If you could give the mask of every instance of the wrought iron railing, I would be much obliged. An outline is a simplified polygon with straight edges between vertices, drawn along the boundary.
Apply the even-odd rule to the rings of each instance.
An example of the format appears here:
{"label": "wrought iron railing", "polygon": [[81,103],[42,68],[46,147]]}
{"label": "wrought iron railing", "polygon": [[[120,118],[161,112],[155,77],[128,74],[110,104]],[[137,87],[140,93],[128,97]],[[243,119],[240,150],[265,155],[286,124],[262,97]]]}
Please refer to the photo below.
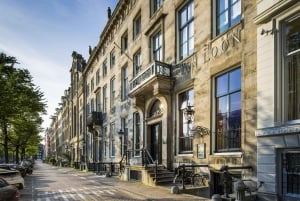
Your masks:
{"label": "wrought iron railing", "polygon": [[169,65],[158,61],[156,61],[152,63],[129,82],[129,93],[135,89],[142,85],[152,78],[156,76],[163,76],[170,77],[171,75],[171,69]]}

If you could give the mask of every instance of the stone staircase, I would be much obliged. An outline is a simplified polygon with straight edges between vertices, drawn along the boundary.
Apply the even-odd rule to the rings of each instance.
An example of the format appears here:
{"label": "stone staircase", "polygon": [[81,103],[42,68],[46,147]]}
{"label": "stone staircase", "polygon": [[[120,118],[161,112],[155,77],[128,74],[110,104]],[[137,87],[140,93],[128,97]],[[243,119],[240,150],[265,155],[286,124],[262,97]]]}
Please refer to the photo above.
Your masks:
{"label": "stone staircase", "polygon": [[[158,165],[157,168],[157,173],[154,166],[148,166],[146,167],[146,171],[148,175],[148,178],[149,184],[153,186],[162,185],[166,186],[171,185],[173,184],[173,180],[175,176],[173,172],[167,169],[162,165]],[[156,178],[155,175],[155,171],[156,172]]]}

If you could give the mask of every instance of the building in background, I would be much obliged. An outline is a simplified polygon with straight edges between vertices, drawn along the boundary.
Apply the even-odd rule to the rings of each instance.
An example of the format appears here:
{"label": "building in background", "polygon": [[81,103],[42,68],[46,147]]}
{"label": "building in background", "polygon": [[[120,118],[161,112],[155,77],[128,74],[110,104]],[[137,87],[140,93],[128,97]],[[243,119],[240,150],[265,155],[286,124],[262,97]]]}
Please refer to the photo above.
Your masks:
{"label": "building in background", "polygon": [[[166,172],[172,172],[182,164],[196,166],[197,172],[207,175],[205,184],[208,194],[226,194],[223,177],[227,169],[234,177],[250,180],[257,184],[256,164],[257,158],[256,150],[257,144],[255,135],[257,120],[257,84],[256,80],[257,48],[256,38],[257,28],[253,21],[256,14],[256,1],[243,1],[205,0],[201,1],[185,0],[151,0],[147,1],[135,0],[120,0],[112,13],[108,8],[108,21],[100,36],[100,40],[94,48],[90,48],[90,56],[85,63],[81,55],[75,52],[72,55],[70,98],[65,107],[69,107],[69,123],[69,127],[70,137],[68,142],[75,167],[95,171],[111,171],[121,168],[121,180],[139,180],[150,185],[158,185],[160,180],[155,176],[155,181],[147,171],[156,164]],[[233,192],[232,185],[227,185],[227,193]],[[51,129],[55,130],[56,123],[52,123]],[[115,164],[106,167],[105,164]],[[118,164],[123,164],[120,168]]]}
{"label": "building in background", "polygon": [[300,126],[299,128],[300,110],[299,100],[300,94],[300,70],[300,2],[295,0],[277,1],[258,1],[257,8],[257,14],[254,21],[257,26],[257,100],[258,107],[257,120],[257,153],[258,157],[257,162],[258,180],[264,184],[259,191],[260,197],[266,200],[285,200],[292,201],[300,199]]}

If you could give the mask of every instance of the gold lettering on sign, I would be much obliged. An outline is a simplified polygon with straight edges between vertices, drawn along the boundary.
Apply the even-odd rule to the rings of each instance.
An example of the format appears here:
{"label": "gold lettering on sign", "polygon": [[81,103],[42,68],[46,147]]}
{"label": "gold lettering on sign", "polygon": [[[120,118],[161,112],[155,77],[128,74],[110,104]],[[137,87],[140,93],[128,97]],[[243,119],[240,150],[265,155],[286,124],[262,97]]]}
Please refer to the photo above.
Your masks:
{"label": "gold lettering on sign", "polygon": [[241,26],[238,26],[236,27],[230,31],[229,31],[221,37],[204,45],[203,50],[204,63],[206,63],[210,61],[210,60],[220,56],[231,49],[236,46],[236,45],[241,43]]}

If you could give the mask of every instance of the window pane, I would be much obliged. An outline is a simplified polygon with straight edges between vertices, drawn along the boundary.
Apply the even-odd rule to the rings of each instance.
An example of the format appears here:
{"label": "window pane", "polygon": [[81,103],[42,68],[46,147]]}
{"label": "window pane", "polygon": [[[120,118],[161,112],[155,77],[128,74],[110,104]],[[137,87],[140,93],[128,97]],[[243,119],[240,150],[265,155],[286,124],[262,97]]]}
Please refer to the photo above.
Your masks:
{"label": "window pane", "polygon": [[187,15],[188,19],[188,20],[192,19],[194,15],[194,2],[191,2],[188,6],[188,17]]}
{"label": "window pane", "polygon": [[181,13],[180,20],[181,24],[180,22],[180,27],[182,27],[185,23],[186,25],[187,19],[187,10],[184,9]]}
{"label": "window pane", "polygon": [[228,92],[228,75],[226,74],[224,75],[223,75],[217,78],[217,90],[216,88],[217,93],[217,97],[219,97],[219,96]]}
{"label": "window pane", "polygon": [[229,77],[230,76],[229,80],[230,78],[230,84],[229,88],[230,87],[229,91],[231,92],[237,90],[239,90],[241,87],[241,70],[239,69],[236,70],[230,73]]}
{"label": "window pane", "polygon": [[241,1],[239,0],[237,0],[233,2],[231,10],[231,19],[232,23],[231,23],[232,25],[238,23],[236,22],[240,21],[241,13]]}

